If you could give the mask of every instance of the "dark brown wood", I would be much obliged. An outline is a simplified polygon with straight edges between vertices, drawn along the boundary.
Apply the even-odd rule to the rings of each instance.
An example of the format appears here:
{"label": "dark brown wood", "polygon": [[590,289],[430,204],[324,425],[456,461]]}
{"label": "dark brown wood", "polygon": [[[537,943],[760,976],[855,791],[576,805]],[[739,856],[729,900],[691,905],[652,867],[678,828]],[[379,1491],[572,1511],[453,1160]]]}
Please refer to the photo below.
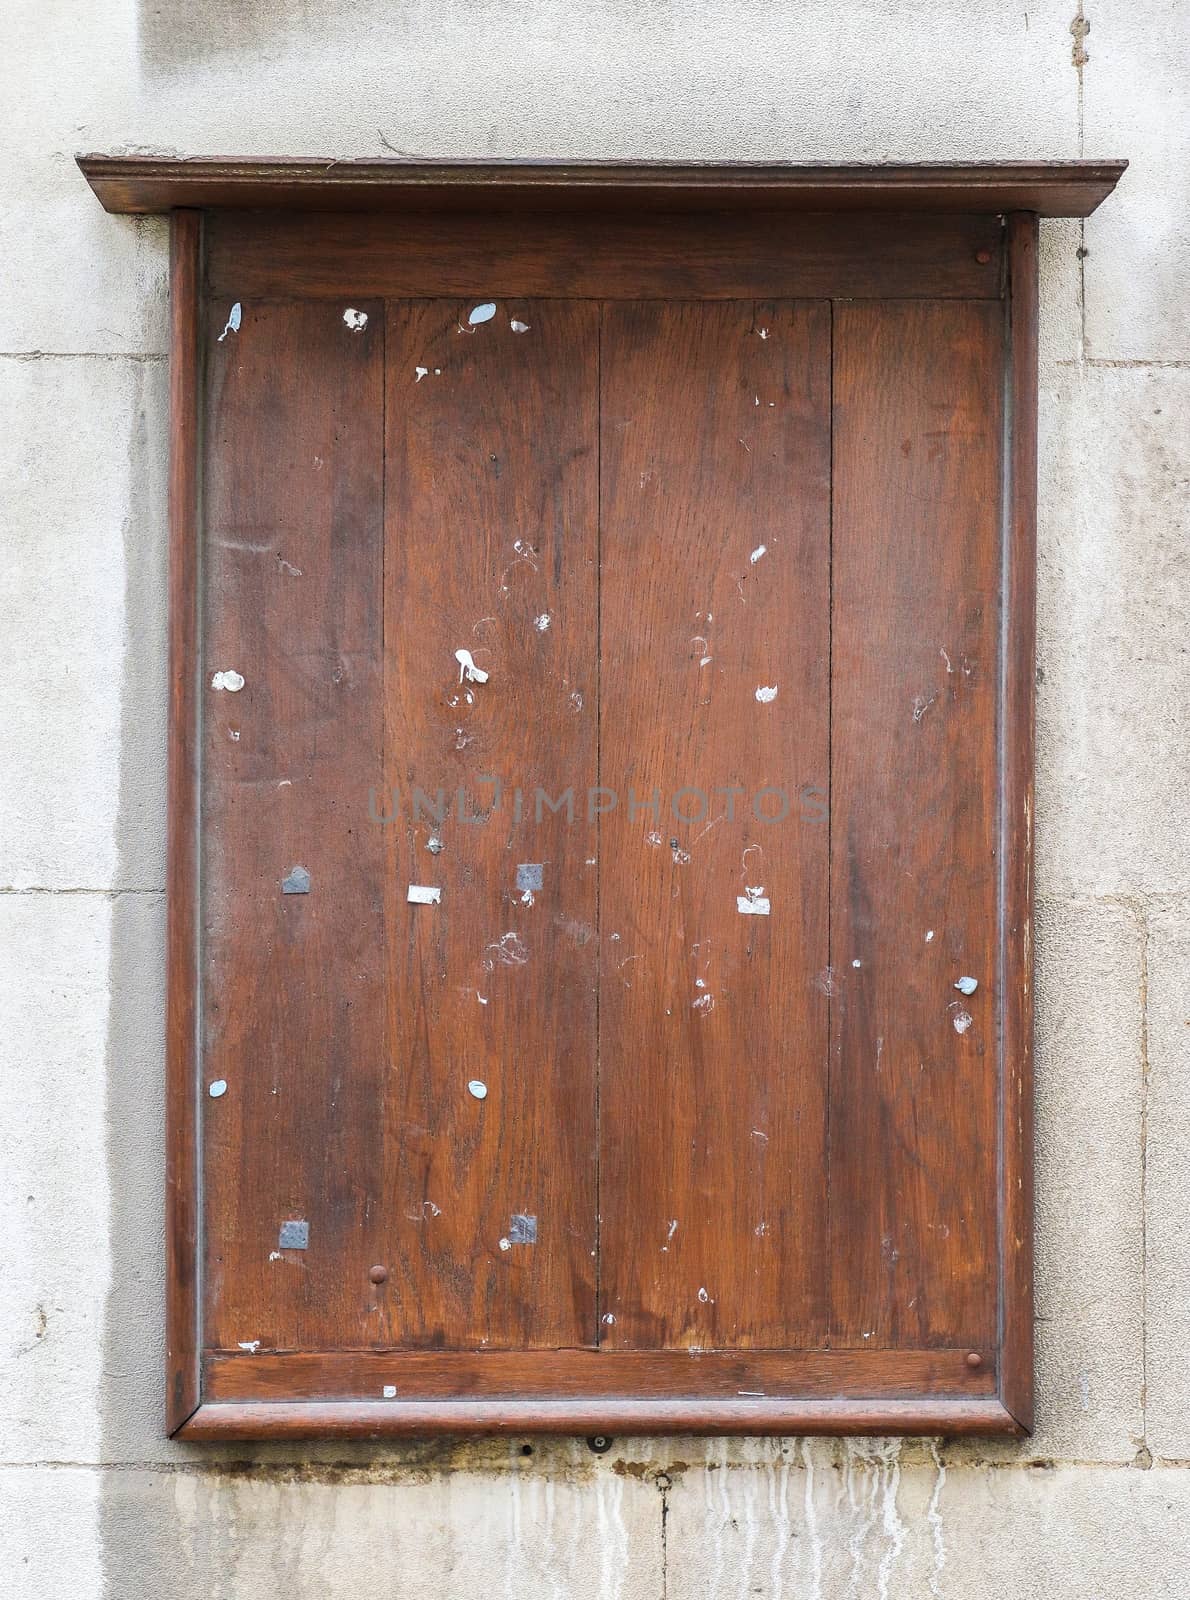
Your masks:
{"label": "dark brown wood", "polygon": [[199,800],[197,698],[201,669],[198,568],[199,558],[199,434],[202,365],[199,344],[202,220],[200,213],[182,210],[172,216],[170,232],[170,444],[168,496],[169,540],[169,683],[166,1084],[166,1257],[167,1431],[174,1432],[200,1402],[198,1244],[200,1228],[199,1206],[197,1094],[201,1068],[197,1034],[198,938],[196,899]]}
{"label": "dark brown wood", "polygon": [[[825,1237],[826,998],[811,980],[827,963],[827,851],[830,450],[830,307],[826,303],[609,304],[602,319],[601,780],[620,797],[601,825],[601,1344],[610,1351],[821,1344],[827,1328]],[[753,897],[771,902],[772,915],[740,914]]]}
{"label": "dark brown wood", "polygon": [[783,207],[795,210],[983,211],[997,213],[1023,209],[1043,215],[1087,216],[1112,190],[1128,164],[1117,161],[1064,161],[1032,163],[794,166],[782,163],[732,164],[516,162],[460,163],[336,159],[182,158],[89,154],[78,157],[79,166],[106,210],[127,213],[164,212],[175,206],[306,209],[471,209],[479,198],[486,208],[516,212],[573,207],[710,211]]}
{"label": "dark brown wood", "polygon": [[1001,896],[1001,1133],[1000,1214],[1002,1398],[1025,1432],[1033,1426],[1033,954],[1032,838],[1034,749],[1038,340],[1038,228],[1035,216],[1014,213],[1008,220],[1009,305],[1004,448],[1007,472],[1002,532],[1003,554],[1000,699],[1002,780],[1000,828]]}
{"label": "dark brown wood", "polygon": [[[391,304],[388,319],[385,618],[386,766],[402,814],[386,827],[391,967],[391,1074],[385,1098],[383,1210],[388,1221],[374,1259],[392,1268],[377,1301],[378,1336],[395,1345],[528,1347],[594,1344],[596,903],[595,830],[584,805],[597,768],[597,306],[517,299],[486,323],[470,323],[474,300]],[[440,905],[407,904],[409,884],[441,887]],[[489,681],[466,679],[455,656],[465,649]],[[535,1243],[518,1242],[516,1216],[534,1218]],[[413,817],[414,786],[432,803]]]}
{"label": "dark brown wood", "polygon": [[[473,172],[428,216],[429,178],[404,216],[177,216],[173,229],[169,1103],[170,1427],[186,1438],[526,1431],[1023,1432],[1031,1422],[1031,810],[1037,217],[966,214],[886,216],[718,214],[698,173],[671,217],[629,216],[645,186],[574,188],[564,216],[543,213],[554,187],[478,186]],[[409,903],[410,885],[441,890],[438,904]],[[460,681],[460,648],[488,679]],[[302,1220],[305,1249],[279,1233]]]}
{"label": "dark brown wood", "polygon": [[[384,1011],[392,975],[386,935],[383,831],[369,822],[366,797],[382,768],[383,423],[384,315],[380,303],[362,301],[354,310],[368,321],[358,331],[345,324],[342,307],[321,303],[243,306],[239,328],[222,333],[229,308],[212,306],[205,329],[207,356],[204,589],[205,604],[203,881],[205,1082],[226,1082],[223,1096],[204,1094],[205,1342],[368,1346],[374,1314],[367,1276],[390,1220],[377,1212],[387,1159],[379,1111],[392,1072]],[[279,1240],[286,1220],[308,1223],[308,1248],[287,1250]],[[309,893],[284,893],[283,883],[299,867],[309,874]],[[240,674],[243,688],[216,688],[220,672]]]}
{"label": "dark brown wood", "polygon": [[[996,1339],[999,948],[997,840],[1002,318],[990,304],[893,303],[835,308],[831,760],[831,1054],[829,1153],[832,1343],[874,1345],[988,1344]],[[979,983],[969,998],[954,987],[965,976]]]}
{"label": "dark brown wood", "polygon": [[211,1353],[205,1363],[204,1398],[216,1402],[256,1400],[371,1400],[383,1397],[385,1386],[395,1388],[394,1409],[414,1401],[511,1398],[552,1400],[630,1397],[712,1399],[869,1397],[901,1399],[945,1395],[968,1398],[996,1392],[995,1352],[980,1350],[980,1366],[968,1365],[971,1350],[793,1350],[728,1353],[552,1351],[513,1352]]}
{"label": "dark brown wood", "polygon": [[178,1434],[185,1442],[327,1437],[370,1439],[443,1433],[459,1436],[519,1434],[630,1434],[785,1435],[808,1434],[863,1435],[1021,1435],[1020,1426],[998,1398],[831,1399],[655,1399],[640,1395],[618,1399],[601,1397],[563,1401],[485,1400],[411,1402],[400,1407],[381,1401],[203,1404]]}
{"label": "dark brown wood", "polygon": [[580,213],[510,217],[504,214],[380,213],[338,215],[215,212],[208,219],[206,260],[210,292],[238,298],[344,295],[402,297],[458,296],[732,300],[774,297],[927,297],[1000,298],[1003,281],[1003,223],[995,214],[921,216],[910,225],[895,215],[747,213],[689,217],[650,213],[601,219],[597,225]]}

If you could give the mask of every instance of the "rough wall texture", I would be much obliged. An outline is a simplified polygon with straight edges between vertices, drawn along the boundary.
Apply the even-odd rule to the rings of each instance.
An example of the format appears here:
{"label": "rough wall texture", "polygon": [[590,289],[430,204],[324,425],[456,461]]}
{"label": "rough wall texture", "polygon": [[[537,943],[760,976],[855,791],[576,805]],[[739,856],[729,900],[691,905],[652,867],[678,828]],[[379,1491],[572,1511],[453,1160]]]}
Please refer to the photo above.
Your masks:
{"label": "rough wall texture", "polygon": [[[9,0],[0,73],[4,159],[0,185],[0,486],[5,667],[0,848],[0,1240],[0,1575],[13,1600],[385,1596],[580,1595],[602,1600],[715,1596],[1181,1597],[1190,1592],[1190,1236],[1183,1221],[1190,1198],[1190,829],[1186,828],[1190,247],[1190,7],[1173,0],[968,5],[964,0],[701,0],[408,1]],[[73,167],[80,149],[202,153],[931,160],[1126,155],[1134,164],[1117,194],[1090,222],[1044,224],[1039,702],[1038,1240],[1039,1431],[1027,1444],[630,1441],[597,1458],[580,1442],[197,1450],[160,1437],[164,722],[165,227],[103,216]]]}

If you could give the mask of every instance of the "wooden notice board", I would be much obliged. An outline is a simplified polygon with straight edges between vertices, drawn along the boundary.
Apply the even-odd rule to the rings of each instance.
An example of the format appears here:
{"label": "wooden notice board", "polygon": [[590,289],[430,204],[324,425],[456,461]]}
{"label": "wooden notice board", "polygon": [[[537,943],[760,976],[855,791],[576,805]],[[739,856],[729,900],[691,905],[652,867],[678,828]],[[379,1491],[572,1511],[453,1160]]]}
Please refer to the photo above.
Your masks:
{"label": "wooden notice board", "polygon": [[1119,166],[934,169],[440,168],[85,160],[84,170],[112,209],[173,210],[169,1129],[169,1426],[186,1437],[501,1431],[1022,1432],[1031,1427],[1031,833],[1037,213],[1089,210],[1115,182]]}

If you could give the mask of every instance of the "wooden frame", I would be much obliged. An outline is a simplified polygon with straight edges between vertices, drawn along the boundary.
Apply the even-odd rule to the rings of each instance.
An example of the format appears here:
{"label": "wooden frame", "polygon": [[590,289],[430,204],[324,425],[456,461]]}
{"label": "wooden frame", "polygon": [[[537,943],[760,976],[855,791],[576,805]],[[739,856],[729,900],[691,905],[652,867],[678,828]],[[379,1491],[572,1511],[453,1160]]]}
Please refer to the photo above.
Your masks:
{"label": "wooden frame", "polygon": [[[1114,187],[1123,163],[926,168],[459,167],[85,157],[79,163],[108,210],[171,211],[170,721],[167,1119],[168,1343],[167,1429],[187,1439],[322,1435],[365,1437],[436,1432],[1027,1433],[1032,1425],[1032,822],[1038,215],[1085,215]],[[733,1350],[602,1355],[594,1351],[400,1352],[402,1403],[376,1400],[395,1360],[389,1351],[203,1353],[199,894],[201,607],[203,294],[337,296],[348,276],[360,298],[467,293],[475,277],[457,266],[459,238],[487,262],[492,293],[590,294],[612,281],[625,296],[833,297],[846,301],[893,294],[1003,304],[1003,425],[997,721],[999,908],[998,1339],[988,1348]],[[312,209],[353,211],[332,229],[311,227],[305,214]],[[615,223],[592,234],[581,212],[594,208]]]}

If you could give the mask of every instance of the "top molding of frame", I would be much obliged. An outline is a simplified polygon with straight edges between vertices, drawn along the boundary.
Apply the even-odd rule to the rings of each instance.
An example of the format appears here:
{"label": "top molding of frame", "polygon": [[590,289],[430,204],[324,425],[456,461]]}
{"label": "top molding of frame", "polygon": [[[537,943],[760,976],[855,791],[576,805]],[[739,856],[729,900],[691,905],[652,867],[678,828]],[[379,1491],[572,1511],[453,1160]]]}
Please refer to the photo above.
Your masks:
{"label": "top molding of frame", "polygon": [[1021,211],[1047,216],[1087,217],[1111,193],[1128,164],[1124,160],[932,165],[840,165],[511,162],[481,163],[413,162],[390,160],[171,158],[91,154],[78,157],[78,165],[107,212],[157,215],[178,208],[259,208],[311,211],[369,210],[526,212],[548,210],[711,212],[776,210],[812,212],[859,211],[994,213]]}

